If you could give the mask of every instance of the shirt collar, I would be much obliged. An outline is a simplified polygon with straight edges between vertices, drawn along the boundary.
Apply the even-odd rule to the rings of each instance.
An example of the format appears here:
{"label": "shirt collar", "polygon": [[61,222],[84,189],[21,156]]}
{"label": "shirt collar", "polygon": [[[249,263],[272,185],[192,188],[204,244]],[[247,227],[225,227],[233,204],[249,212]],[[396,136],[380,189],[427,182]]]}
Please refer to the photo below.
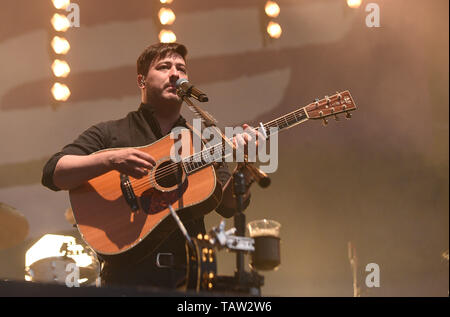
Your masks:
{"label": "shirt collar", "polygon": [[[150,104],[141,102],[140,106],[138,111],[143,113],[145,119],[150,126],[154,132],[158,131],[161,136],[160,127],[158,121],[154,115],[155,110],[156,110],[154,106]],[[184,118],[180,115],[179,117],[172,127],[172,129],[177,126],[180,126],[187,127],[185,118]]]}

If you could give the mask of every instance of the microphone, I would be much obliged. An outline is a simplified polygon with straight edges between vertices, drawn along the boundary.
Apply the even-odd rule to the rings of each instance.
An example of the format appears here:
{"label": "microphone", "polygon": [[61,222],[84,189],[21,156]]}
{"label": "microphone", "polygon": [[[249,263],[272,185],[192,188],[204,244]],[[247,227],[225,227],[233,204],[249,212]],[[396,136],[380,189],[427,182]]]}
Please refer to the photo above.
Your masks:
{"label": "microphone", "polygon": [[243,166],[249,171],[253,178],[260,186],[260,187],[265,188],[267,187],[271,184],[271,180],[267,174],[252,164],[252,163],[248,163]]}
{"label": "microphone", "polygon": [[177,80],[176,85],[177,90],[179,95],[181,96],[185,95],[189,97],[192,97],[201,102],[207,102],[208,98],[205,93],[204,93],[198,89],[186,79],[182,78],[181,78]]}

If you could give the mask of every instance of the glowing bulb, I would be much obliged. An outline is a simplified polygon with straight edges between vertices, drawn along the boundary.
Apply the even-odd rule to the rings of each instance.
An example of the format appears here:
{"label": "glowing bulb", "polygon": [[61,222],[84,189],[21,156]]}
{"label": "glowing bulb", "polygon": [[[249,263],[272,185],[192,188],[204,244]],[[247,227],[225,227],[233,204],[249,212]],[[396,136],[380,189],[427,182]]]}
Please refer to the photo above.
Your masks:
{"label": "glowing bulb", "polygon": [[280,7],[279,6],[276,2],[272,1],[267,1],[266,5],[265,6],[265,10],[266,14],[270,17],[275,18],[279,15],[280,11]]}
{"label": "glowing bulb", "polygon": [[52,18],[51,21],[52,24],[55,30],[59,32],[65,32],[70,26],[70,22],[67,18],[66,16],[55,13]]}
{"label": "glowing bulb", "polygon": [[159,1],[163,4],[170,4],[174,1],[172,0],[161,0]]}
{"label": "glowing bulb", "polygon": [[56,36],[52,39],[51,45],[53,49],[56,54],[67,54],[67,53],[70,49],[70,45],[68,41],[65,38]]}
{"label": "glowing bulb", "polygon": [[281,35],[282,31],[281,27],[278,23],[270,21],[267,27],[267,31],[270,36],[270,37],[275,38],[279,38]]}
{"label": "glowing bulb", "polygon": [[163,28],[159,34],[159,39],[161,43],[172,43],[176,41],[176,37],[174,33],[173,32],[169,30],[164,30]]}
{"label": "glowing bulb", "polygon": [[362,2],[362,0],[347,0],[347,5],[351,8],[359,8]]}
{"label": "glowing bulb", "polygon": [[58,77],[66,77],[68,76],[70,72],[70,68],[66,61],[62,61],[62,60],[57,59],[53,62],[52,67],[52,69],[55,76]]}
{"label": "glowing bulb", "polygon": [[52,88],[51,91],[55,100],[60,101],[66,101],[69,97],[71,93],[69,89],[66,84],[55,83]]}
{"label": "glowing bulb", "polygon": [[53,4],[56,9],[65,9],[69,6],[70,2],[70,0],[52,0]]}
{"label": "glowing bulb", "polygon": [[163,25],[172,25],[175,20],[175,16],[174,12],[170,9],[165,8],[161,8],[158,15],[160,20],[160,23]]}

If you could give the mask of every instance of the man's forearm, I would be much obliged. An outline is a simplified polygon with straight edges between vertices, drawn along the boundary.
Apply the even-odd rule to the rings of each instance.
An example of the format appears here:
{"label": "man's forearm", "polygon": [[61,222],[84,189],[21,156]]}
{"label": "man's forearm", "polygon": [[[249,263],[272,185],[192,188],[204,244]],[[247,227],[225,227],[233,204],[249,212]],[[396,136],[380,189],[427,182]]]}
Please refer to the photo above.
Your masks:
{"label": "man's forearm", "polygon": [[76,155],[67,155],[62,157],[57,164],[53,176],[53,183],[59,188],[65,190],[74,189],[90,179],[98,176],[107,172],[111,169],[109,162],[109,152],[104,152],[91,155],[80,156]]}

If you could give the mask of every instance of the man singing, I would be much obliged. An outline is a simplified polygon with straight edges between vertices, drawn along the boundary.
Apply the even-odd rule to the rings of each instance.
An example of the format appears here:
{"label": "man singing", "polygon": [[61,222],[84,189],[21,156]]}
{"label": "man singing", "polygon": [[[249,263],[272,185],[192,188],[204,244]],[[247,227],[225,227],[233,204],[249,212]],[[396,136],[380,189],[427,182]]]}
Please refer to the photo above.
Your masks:
{"label": "man singing", "polygon": [[[43,185],[55,191],[74,189],[91,179],[113,170],[137,179],[143,178],[156,163],[152,155],[134,148],[151,144],[167,135],[176,127],[188,127],[185,120],[180,114],[182,100],[177,94],[176,83],[179,78],[188,78],[186,63],[187,50],[185,46],[175,43],[159,43],[147,47],[137,60],[137,84],[141,92],[141,103],[137,111],[130,112],[122,119],[99,123],[86,130],[72,143],[67,145],[59,152],[53,155],[44,167],[42,181]],[[185,246],[185,238],[179,229],[175,229],[156,250],[142,255],[141,260],[129,262],[99,259],[103,262],[101,273],[102,286],[109,285],[146,285],[173,289],[184,284],[186,259]],[[220,215],[229,218],[235,214],[235,201],[232,194],[231,175],[226,165],[216,166],[216,173],[223,189],[223,198],[216,210]],[[202,217],[183,222],[190,236],[195,236],[199,233],[205,233],[204,219]],[[248,133],[235,135],[233,142],[238,146],[246,146],[252,138]],[[161,254],[173,256],[173,266],[161,267],[156,262]],[[247,192],[244,207],[249,205],[249,192]],[[90,155],[95,152],[111,148],[115,149]]]}

